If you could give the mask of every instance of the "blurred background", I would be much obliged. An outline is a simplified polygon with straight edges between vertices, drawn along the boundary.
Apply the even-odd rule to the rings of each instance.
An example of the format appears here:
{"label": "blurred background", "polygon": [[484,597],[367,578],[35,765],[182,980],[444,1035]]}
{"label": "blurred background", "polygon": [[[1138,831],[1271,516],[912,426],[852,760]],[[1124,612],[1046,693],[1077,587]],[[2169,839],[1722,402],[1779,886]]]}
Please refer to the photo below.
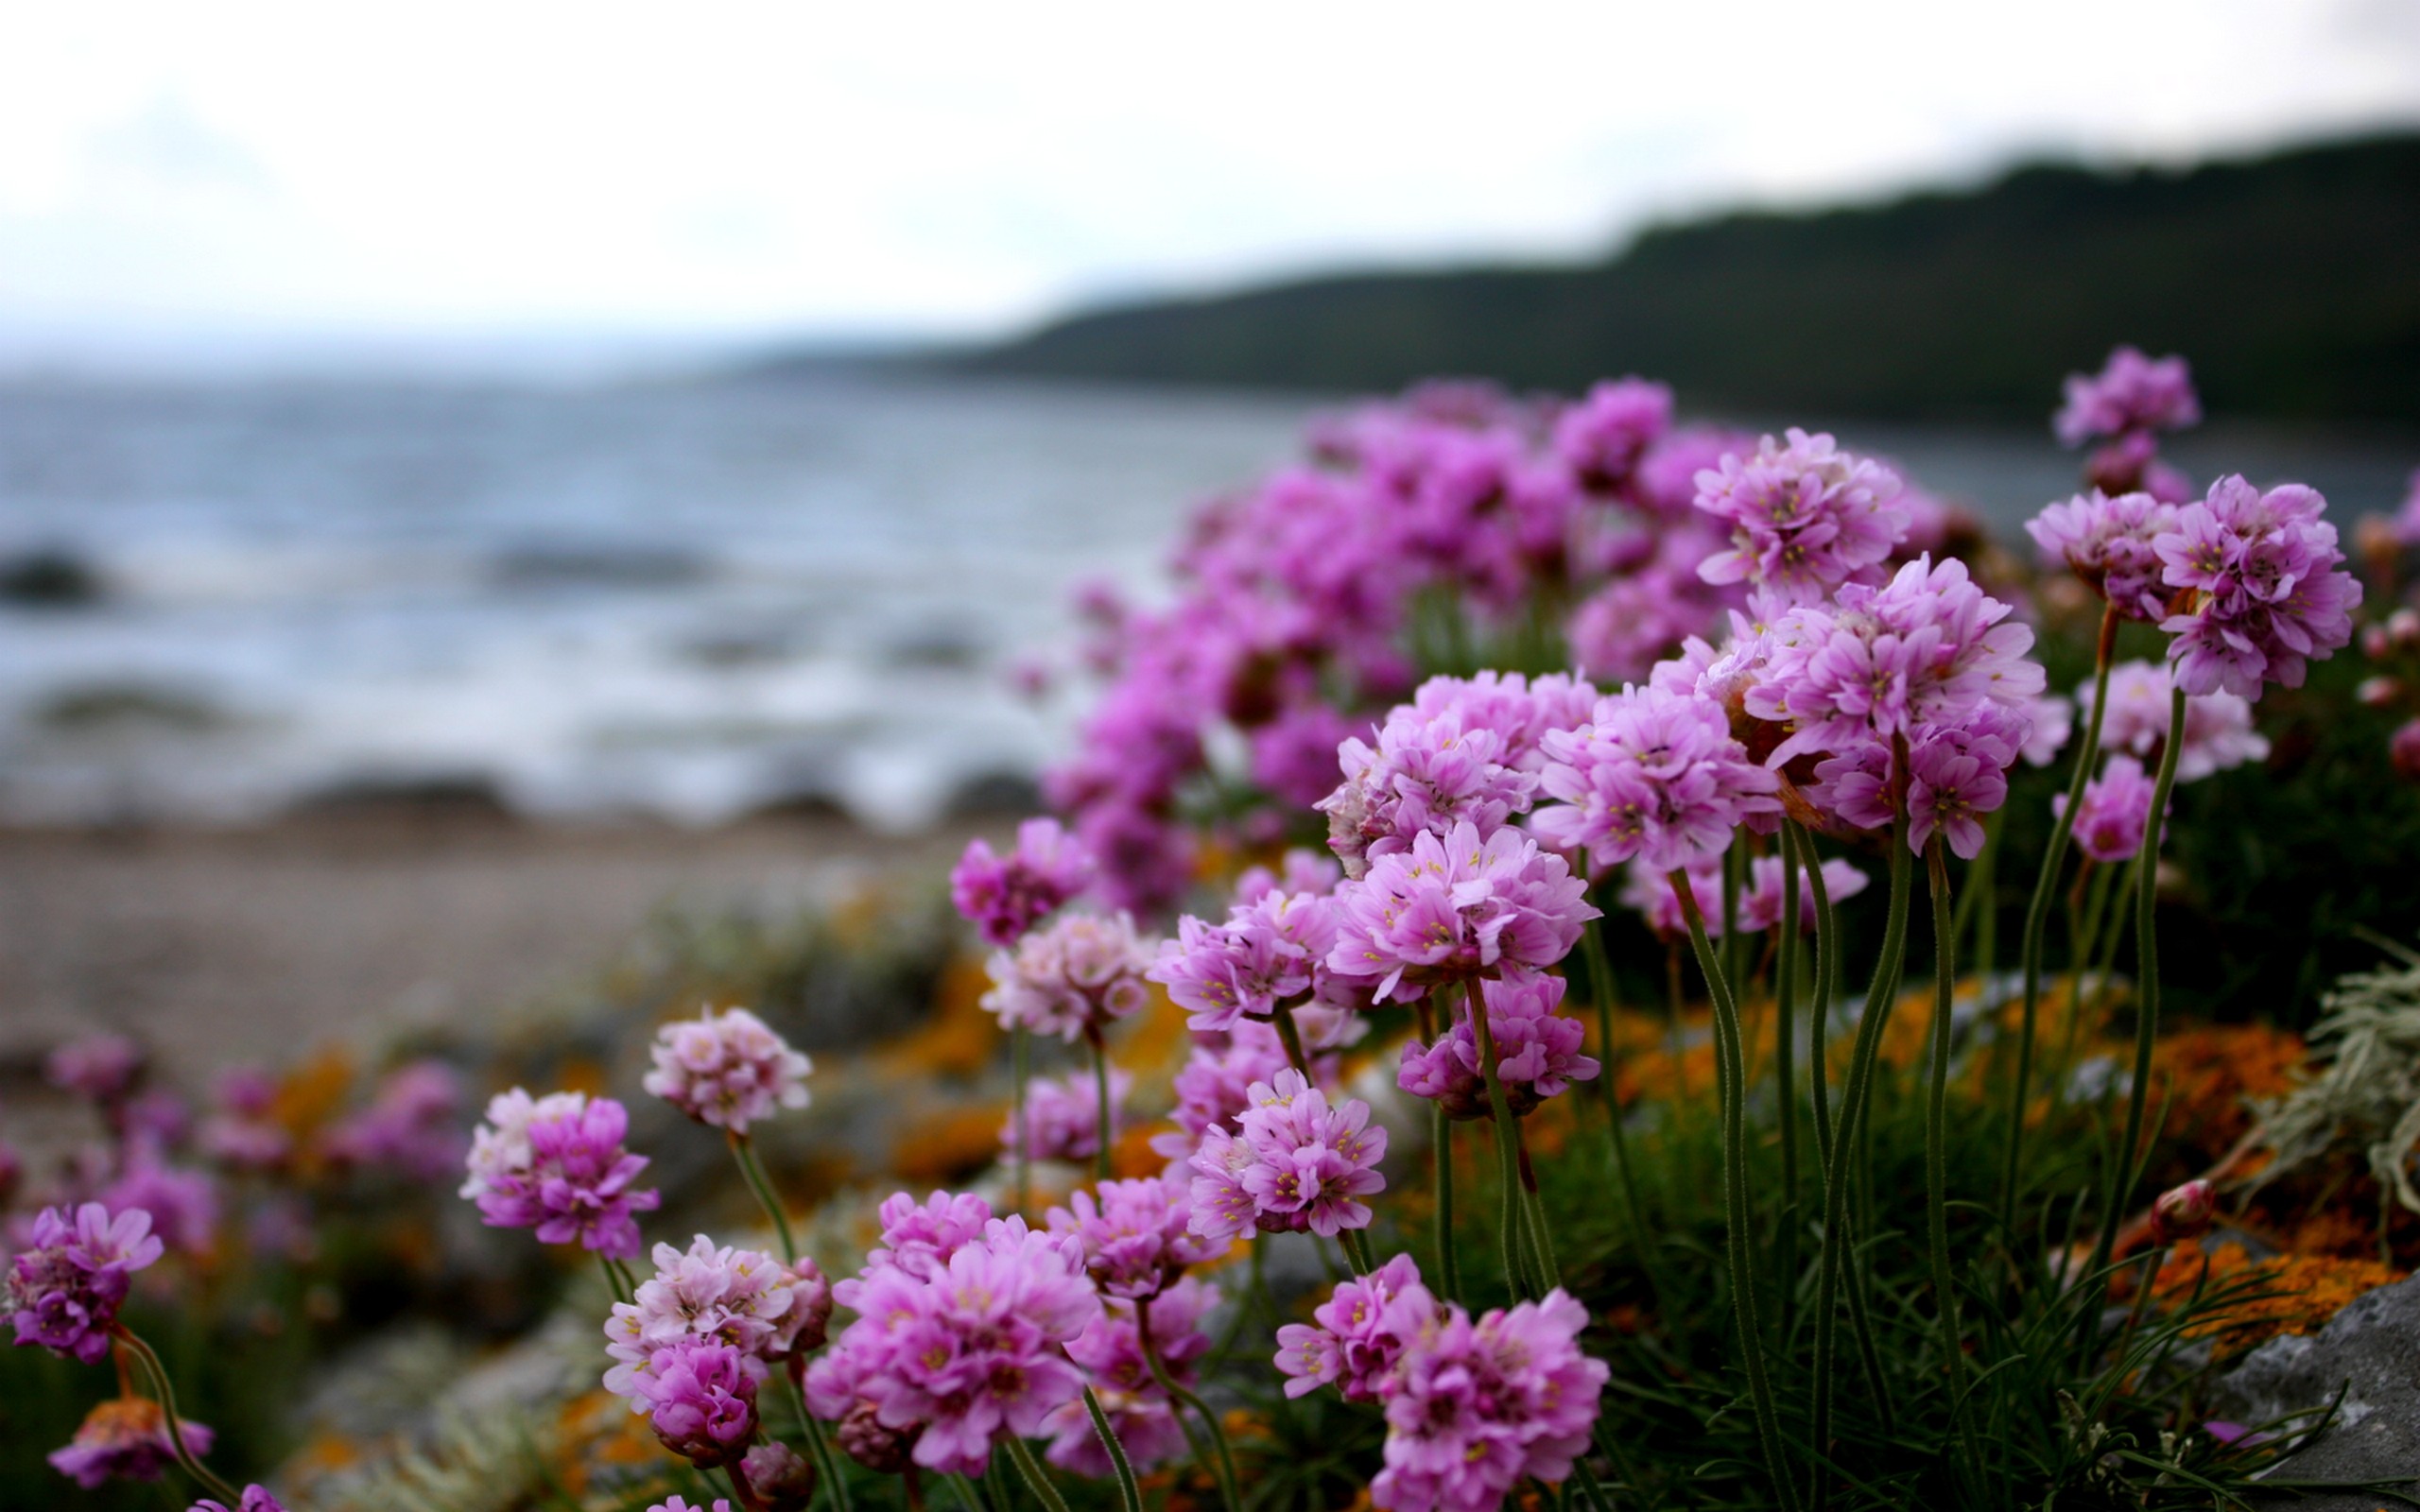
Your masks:
{"label": "blurred background", "polygon": [[2047,430],[2060,379],[2124,341],[2189,356],[2213,419],[2173,451],[2199,476],[2224,465],[2317,483],[2346,515],[2393,507],[2420,454],[2420,13],[2409,0],[2046,4],[2010,11],[1890,4],[1616,7],[1230,6],[1194,14],[1119,8],[418,7],[20,7],[0,23],[0,1057],[28,1058],[71,1026],[131,1029],[194,1068],[287,1054],[321,1037],[459,1022],[593,966],[667,906],[779,914],[1025,811],[1080,693],[1062,679],[1074,589],[1102,581],[1142,600],[1188,507],[1282,460],[1322,407],[1441,372],[1570,390],[1624,371],[1668,379],[1694,416],[1832,427],[2007,530],[2075,478]]}

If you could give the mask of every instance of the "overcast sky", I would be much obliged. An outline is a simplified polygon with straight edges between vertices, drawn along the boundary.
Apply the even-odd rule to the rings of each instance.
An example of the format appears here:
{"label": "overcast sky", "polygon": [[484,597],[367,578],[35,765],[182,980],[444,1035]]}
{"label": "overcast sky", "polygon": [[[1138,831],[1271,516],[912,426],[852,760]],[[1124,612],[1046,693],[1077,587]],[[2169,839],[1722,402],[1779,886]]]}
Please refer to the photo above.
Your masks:
{"label": "overcast sky", "polygon": [[1747,200],[1804,202],[1977,175],[2027,154],[2172,161],[2420,118],[2420,0],[2031,0],[2007,5],[1851,3],[1289,4],[650,5],[98,3],[0,7],[0,343],[102,341],[132,334],[537,330],[756,333],[993,332],[1103,297],[1210,287],[1340,263],[1574,254],[1609,246],[1646,218]]}

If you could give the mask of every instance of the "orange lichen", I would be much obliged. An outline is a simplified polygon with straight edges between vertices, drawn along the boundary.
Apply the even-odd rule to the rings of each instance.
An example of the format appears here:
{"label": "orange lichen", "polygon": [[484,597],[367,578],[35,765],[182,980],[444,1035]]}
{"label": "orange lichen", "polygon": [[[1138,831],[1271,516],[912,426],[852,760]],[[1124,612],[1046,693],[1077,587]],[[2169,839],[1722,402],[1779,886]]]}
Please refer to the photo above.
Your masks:
{"label": "orange lichen", "polygon": [[2254,1263],[2240,1242],[2227,1241],[2206,1252],[2198,1245],[2178,1245],[2162,1264],[2152,1283],[2153,1300],[2167,1309],[2181,1305],[2201,1289],[2205,1297],[2223,1284],[2227,1290],[2221,1302],[2185,1330],[2188,1337],[2215,1336],[2228,1352],[2245,1349],[2276,1335],[2306,1334],[2322,1327],[2348,1303],[2375,1288],[2402,1280],[2407,1273],[2374,1260],[2289,1253]]}
{"label": "orange lichen", "polygon": [[931,1010],[925,1022],[888,1044],[875,1057],[878,1067],[890,1074],[970,1077],[985,1070],[1001,1052],[1006,1040],[996,1020],[979,1003],[991,983],[980,962],[960,956],[944,965],[934,990]]}
{"label": "orange lichen", "polygon": [[2301,1037],[2263,1025],[2200,1026],[2161,1038],[2154,1058],[2154,1106],[2164,1097],[2169,1107],[2163,1136],[2185,1143],[2215,1160],[2249,1131],[2252,1120],[2246,1098],[2274,1098],[2288,1091],[2306,1057]]}
{"label": "orange lichen", "polygon": [[911,1184],[952,1184],[992,1163],[999,1155],[1001,1130],[1009,1116],[1005,1104],[987,1103],[943,1107],[906,1122],[892,1151],[891,1169],[901,1179]]}

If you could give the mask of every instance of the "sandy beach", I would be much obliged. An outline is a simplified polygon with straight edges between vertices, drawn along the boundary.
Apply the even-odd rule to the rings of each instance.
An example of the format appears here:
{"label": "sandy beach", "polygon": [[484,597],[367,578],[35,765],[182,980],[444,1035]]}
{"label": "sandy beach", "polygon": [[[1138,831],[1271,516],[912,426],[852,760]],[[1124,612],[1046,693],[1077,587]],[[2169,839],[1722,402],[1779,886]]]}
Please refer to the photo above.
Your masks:
{"label": "sandy beach", "polygon": [[285,1060],[332,1039],[364,1042],[421,1025],[464,1022],[544,991],[603,963],[662,908],[777,910],[802,905],[893,867],[944,868],[972,825],[903,841],[823,815],[762,816],[720,829],[690,832],[654,824],[537,826],[481,810],[416,806],[311,815],[242,830],[0,830],[0,1065],[23,1074],[41,1049],[79,1029],[110,1027],[144,1038],[187,1080],[242,1060]]}

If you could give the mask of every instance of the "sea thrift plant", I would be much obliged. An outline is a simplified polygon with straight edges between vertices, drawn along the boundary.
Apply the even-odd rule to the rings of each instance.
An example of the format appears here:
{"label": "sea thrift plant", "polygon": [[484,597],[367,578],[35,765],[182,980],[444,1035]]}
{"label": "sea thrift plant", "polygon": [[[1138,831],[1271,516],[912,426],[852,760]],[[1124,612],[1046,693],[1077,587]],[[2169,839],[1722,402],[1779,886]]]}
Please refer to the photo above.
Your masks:
{"label": "sea thrift plant", "polygon": [[1340,975],[1375,978],[1374,1000],[1417,998],[1434,984],[1524,968],[1549,967],[1570,953],[1587,920],[1599,917],[1565,862],[1515,829],[1500,829],[1483,838],[1472,825],[1462,822],[1443,837],[1423,832],[1409,849],[1378,858],[1364,877],[1339,889],[1340,925],[1327,966]]}
{"label": "sea thrift plant", "polygon": [[1598,703],[1587,725],[1546,735],[1545,795],[1555,800],[1534,814],[1530,828],[1546,843],[1565,851],[1585,851],[1594,865],[1606,868],[1634,859],[1656,871],[1684,868],[1727,850],[1735,828],[1753,817],[1779,814],[1778,778],[1748,759],[1720,705],[1708,698],[1651,686],[1631,688]]}
{"label": "sea thrift plant", "polygon": [[[1526,1116],[1546,1100],[1565,1091],[1572,1081],[1593,1080],[1599,1073],[1599,1061],[1580,1053],[1586,1033],[1580,1022],[1557,1014],[1566,988],[1564,978],[1544,973],[1525,972],[1478,982],[1496,1060],[1498,1076],[1515,1116]],[[1452,1119],[1469,1120],[1488,1117],[1491,1108],[1474,1032],[1467,1017],[1459,1017],[1432,1046],[1404,1045],[1397,1083],[1407,1092],[1440,1102]]]}
{"label": "sea thrift plant", "polygon": [[[1275,1366],[1288,1378],[1283,1390],[1288,1398],[1301,1398],[1323,1384],[1335,1383],[1348,1401],[1378,1400],[1380,1386],[1410,1341],[1437,1322],[1441,1310],[1426,1292],[1411,1256],[1399,1254],[1367,1276],[1340,1283],[1328,1300],[1313,1311],[1311,1324],[1288,1323],[1277,1330]],[[1416,1294],[1417,1300],[1400,1308],[1393,1304],[1408,1294]]]}
{"label": "sea thrift plant", "polygon": [[1318,806],[1329,816],[1330,844],[1350,877],[1361,877],[1374,860],[1408,849],[1417,834],[1442,835],[1463,824],[1488,835],[1529,806],[1536,778],[1513,764],[1519,757],[1501,733],[1452,705],[1430,716],[1416,707],[1397,709],[1379,730],[1377,747],[1349,738],[1339,750],[1345,782]]}
{"label": "sea thrift plant", "polygon": [[628,1114],[618,1102],[577,1092],[557,1092],[536,1100],[516,1087],[490,1102],[486,1121],[475,1131],[460,1195],[475,1202],[490,1227],[532,1228],[541,1243],[577,1243],[610,1259],[635,1258],[642,1246],[635,1213],[658,1207],[659,1193],[631,1187],[648,1160],[623,1148]]}
{"label": "sea thrift plant", "polygon": [[[2074,841],[2083,853],[2097,863],[2112,864],[2132,859],[2141,849],[2156,787],[2138,761],[2127,755],[2112,755],[2097,777],[2087,783],[2073,823]],[[2053,796],[2054,813],[2064,815],[2066,809],[2065,794]]]}
{"label": "sea thrift plant", "polygon": [[2115,347],[2100,374],[2070,374],[2066,381],[2066,402],[2053,422],[2061,442],[2072,448],[2095,438],[2123,438],[2130,435],[2187,428],[2201,421],[2201,409],[2185,358],[2176,355],[2153,360],[2133,346]]}
{"label": "sea thrift plant", "polygon": [[419,1059],[401,1066],[381,1079],[367,1108],[329,1127],[321,1142],[324,1158],[341,1168],[379,1170],[410,1182],[432,1182],[462,1165],[467,1141],[458,1121],[464,1094],[459,1074],[442,1060]]}
{"label": "sea thrift plant", "polygon": [[628,1382],[659,1441],[668,1450],[700,1467],[723,1466],[742,1457],[753,1440],[758,1427],[757,1392],[768,1371],[762,1361],[727,1344],[685,1335],[651,1351],[645,1364],[633,1371]]}
{"label": "sea thrift plant", "polygon": [[106,1356],[118,1313],[130,1288],[130,1276],[159,1261],[165,1247],[151,1232],[150,1214],[136,1209],[113,1214],[100,1203],[87,1202],[71,1212],[60,1208],[43,1209],[32,1221],[29,1247],[12,1257],[4,1298],[13,1322],[17,1346],[43,1348],[88,1365]]}
{"label": "sea thrift plant", "polygon": [[987,944],[1009,947],[1043,919],[1083,892],[1091,883],[1097,868],[1089,854],[1055,819],[1030,818],[1020,824],[1015,848],[1005,857],[996,853],[987,839],[972,839],[950,877],[952,900],[959,913],[975,924]]}
{"label": "sea thrift plant", "polygon": [[1063,1208],[1052,1208],[1047,1216],[1049,1231],[1055,1237],[1074,1236],[1081,1247],[1085,1270],[1104,1297],[1137,1302],[1156,1297],[1176,1284],[1188,1268],[1220,1257],[1226,1246],[1192,1232],[1189,1184],[1167,1177],[1100,1182],[1095,1191],[1077,1190]]}
{"label": "sea thrift plant", "polygon": [[608,1354],[617,1363],[603,1376],[605,1388],[627,1399],[635,1412],[651,1410],[655,1353],[683,1340],[717,1341],[762,1362],[777,1364],[821,1344],[833,1304],[832,1288],[810,1258],[792,1267],[758,1251],[717,1246],[709,1236],[698,1235],[686,1252],[660,1243],[653,1252],[656,1273],[637,1288],[634,1302],[614,1304],[605,1330]]}
{"label": "sea thrift plant", "polygon": [[[1013,1113],[1001,1129],[1002,1152],[1030,1160],[1081,1163],[1093,1160],[1102,1150],[1101,1108],[1095,1081],[1089,1073],[1075,1073],[1064,1076],[1035,1078],[1027,1088],[1021,1128]],[[1121,1069],[1112,1068],[1107,1072],[1112,1126],[1108,1135],[1112,1145],[1126,1127],[1124,1109],[1132,1088],[1132,1076]]]}
{"label": "sea thrift plant", "polygon": [[[2270,742],[2255,729],[2252,704],[2235,694],[2221,691],[2187,697],[2183,748],[2179,752],[2175,781],[2188,782],[2269,756]],[[2144,762],[2154,762],[2168,736],[2172,685],[2169,665],[2129,660],[2109,668],[2108,708],[2103,715],[2100,748],[2129,754]],[[2078,689],[2078,700],[2088,714],[2093,702],[2093,686],[2089,681]]]}
{"label": "sea thrift plant", "polygon": [[1180,919],[1178,936],[1162,943],[1159,957],[1147,975],[1168,988],[1170,997],[1189,1013],[1188,1025],[1196,1031],[1228,1031],[1246,1019],[1269,1020],[1281,1005],[1309,996],[1335,946],[1338,925],[1335,902],[1324,893],[1270,891],[1232,909],[1227,923],[1214,925],[1188,915]]}
{"label": "sea thrift plant", "polygon": [[[1145,1356],[1137,1309],[1148,1309],[1152,1351],[1171,1381],[1182,1389],[1196,1385],[1200,1364],[1213,1344],[1201,1322],[1220,1297],[1217,1288],[1189,1276],[1147,1301],[1113,1301],[1064,1349],[1095,1391],[1116,1438],[1138,1472],[1184,1459],[1188,1448],[1177,1403],[1154,1376]],[[1054,1409],[1044,1424],[1052,1440],[1045,1455],[1052,1463],[1086,1476],[1106,1479],[1114,1472],[1109,1453],[1082,1403],[1071,1400]]]}
{"label": "sea thrift plant", "polygon": [[1890,468],[1839,450],[1831,436],[1789,429],[1785,445],[1764,436],[1753,453],[1728,455],[1698,475],[1696,507],[1729,526],[1730,548],[1708,557],[1698,570],[1708,583],[1748,583],[1800,601],[1816,599],[1882,565],[1908,529],[1910,514],[1898,500],[1903,481]]}
{"label": "sea thrift plant", "polygon": [[804,1108],[810,1099],[804,1083],[812,1063],[752,1013],[737,1006],[717,1012],[709,1005],[699,1019],[664,1025],[649,1052],[654,1067],[641,1081],[645,1091],[668,1102],[694,1120],[741,1136],[780,1108]]}
{"label": "sea thrift plant", "polygon": [[60,1045],[47,1057],[44,1071],[50,1084],[107,1108],[122,1102],[130,1095],[145,1070],[146,1057],[140,1045],[124,1035],[104,1032],[83,1036]]}
{"label": "sea thrift plant", "polygon": [[2165,566],[2152,544],[2158,536],[2173,526],[2177,508],[2144,492],[2121,493],[2114,498],[2098,491],[2048,507],[2026,524],[2026,529],[2046,555],[2057,558],[2122,617],[2153,624],[2164,617],[2169,592],[2163,579]]}
{"label": "sea thrift plant", "polygon": [[1007,1027],[1021,1026],[1070,1041],[1135,1012],[1147,999],[1146,973],[1153,964],[1153,947],[1137,934],[1129,914],[1109,915],[1069,914],[1020,938],[1013,951],[995,951],[988,966],[994,986],[981,1002]]}
{"label": "sea thrift plant", "polygon": [[[158,1481],[178,1460],[161,1404],[149,1399],[129,1395],[101,1401],[91,1410],[69,1444],[48,1454],[48,1463],[85,1490],[96,1489],[112,1480]],[[216,1438],[213,1429],[187,1418],[179,1424],[187,1448],[196,1454],[206,1453]]]}
{"label": "sea thrift plant", "polygon": [[2172,528],[2154,539],[2168,586],[2186,591],[2184,603],[2160,627],[2171,635],[2169,653],[2174,679],[2189,696],[2222,690],[2256,702],[2267,682],[2298,688],[2308,660],[2325,660],[2352,638],[2351,611],[2361,603],[2362,585],[2342,569],[2335,528],[2321,518],[2325,501],[2316,490],[2290,483],[2263,493],[2235,474],[2218,479],[2204,500],[2179,508]]}
{"label": "sea thrift plant", "polygon": [[1387,1151],[1386,1129],[1371,1125],[1369,1106],[1352,1098],[1331,1107],[1325,1094],[1289,1068],[1248,1090],[1249,1107],[1234,1120],[1235,1127],[1210,1126],[1191,1162],[1191,1228],[1205,1239],[1224,1240],[1251,1231],[1310,1231],[1326,1237],[1368,1226],[1374,1213],[1360,1198],[1384,1189],[1385,1180],[1375,1168]]}

